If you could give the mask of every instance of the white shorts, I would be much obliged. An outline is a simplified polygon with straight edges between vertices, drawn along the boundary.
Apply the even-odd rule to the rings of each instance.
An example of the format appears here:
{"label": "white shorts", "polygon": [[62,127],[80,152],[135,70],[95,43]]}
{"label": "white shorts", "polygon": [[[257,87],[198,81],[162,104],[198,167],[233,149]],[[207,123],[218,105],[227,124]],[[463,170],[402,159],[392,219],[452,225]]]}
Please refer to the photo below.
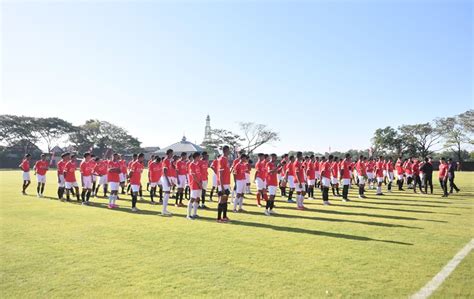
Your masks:
{"label": "white shorts", "polygon": [[378,183],[383,183],[384,179],[384,177],[378,177],[376,178],[377,182]]}
{"label": "white shorts", "polygon": [[207,190],[208,182],[207,180],[203,181],[202,182],[202,188],[203,190]]}
{"label": "white shorts", "polygon": [[214,173],[212,176],[212,187],[217,187],[217,175]]}
{"label": "white shorts", "polygon": [[367,177],[370,181],[370,179],[374,179],[374,173],[372,172],[367,172]]}
{"label": "white shorts", "polygon": [[410,174],[406,174],[407,179],[408,178],[410,178],[414,175]]}
{"label": "white shorts", "polygon": [[331,184],[335,185],[338,184],[339,184],[339,182],[337,178],[335,177],[331,177]]}
{"label": "white shorts", "polygon": [[283,178],[284,177],[280,175],[282,174],[278,173],[277,176],[278,181],[281,181]]}
{"label": "white shorts", "polygon": [[99,178],[98,184],[101,185],[106,185],[107,183],[107,175],[101,175]]}
{"label": "white shorts", "polygon": [[150,187],[156,187],[158,184],[158,182],[150,182]]}
{"label": "white shorts", "polygon": [[358,176],[359,181],[359,185],[364,184],[365,184],[365,177],[363,176]]}
{"label": "white shorts", "polygon": [[96,182],[96,175],[93,174],[92,177],[92,181],[93,183]]}
{"label": "white shorts", "polygon": [[47,176],[38,174],[36,176],[38,184],[39,183],[46,183],[46,177]]}
{"label": "white shorts", "polygon": [[290,189],[294,189],[295,187],[295,183],[294,176],[288,176],[288,185]]}
{"label": "white shorts", "polygon": [[23,172],[22,175],[24,181],[30,181],[30,173],[28,172]]}
{"label": "white shorts", "polygon": [[65,182],[65,187],[66,189],[70,189],[74,187],[78,187],[78,183],[76,182]]}
{"label": "white shorts", "polygon": [[320,171],[315,171],[315,177],[316,179],[321,180],[321,175]]}
{"label": "white shorts", "polygon": [[394,173],[392,172],[388,172],[387,175],[389,182],[393,181],[394,177]]}
{"label": "white shorts", "polygon": [[245,190],[246,185],[246,181],[245,179],[243,180],[237,180],[236,183],[236,193],[239,194],[243,194]]}
{"label": "white shorts", "polygon": [[91,189],[92,187],[92,177],[90,176],[83,176],[82,179],[82,187],[86,189]]}
{"label": "white shorts", "polygon": [[315,179],[308,179],[308,185],[310,186],[314,186],[315,184]]}
{"label": "white shorts", "polygon": [[246,184],[250,184],[251,182],[250,178],[250,174],[248,173],[245,174],[246,178]]}
{"label": "white shorts", "polygon": [[276,194],[278,187],[276,186],[268,186],[268,191],[269,195],[276,195]]}
{"label": "white shorts", "polygon": [[300,187],[299,188],[300,184],[296,183],[295,186],[295,191],[298,192],[305,192],[306,190],[305,186],[307,185],[304,183],[301,184],[301,188]]}
{"label": "white shorts", "polygon": [[58,178],[58,186],[61,187],[65,187],[65,182],[64,175],[59,175]]}
{"label": "white shorts", "polygon": [[120,183],[118,182],[109,182],[108,184],[110,188],[111,191],[118,191],[119,189]]}
{"label": "white shorts", "polygon": [[131,191],[134,192],[139,192],[140,188],[140,185],[132,184],[131,187]]}
{"label": "white shorts", "polygon": [[330,187],[330,179],[331,178],[323,177],[321,179],[322,186],[325,187]]}
{"label": "white shorts", "polygon": [[402,175],[398,175],[398,179],[401,180],[405,179],[404,178],[404,176]]}
{"label": "white shorts", "polygon": [[230,185],[228,185],[224,184],[223,186],[224,190],[222,190],[221,185],[218,185],[218,191],[221,191],[230,190]]}
{"label": "white shorts", "polygon": [[257,177],[255,181],[257,189],[258,190],[264,190],[266,187],[266,182],[262,179],[258,177]]}
{"label": "white shorts", "polygon": [[351,179],[345,178],[343,178],[342,181],[342,185],[347,186],[345,185],[350,185]]}
{"label": "white shorts", "polygon": [[383,170],[383,176],[386,177],[387,175],[387,171],[385,170]]}
{"label": "white shorts", "polygon": [[201,198],[202,192],[203,191],[199,189],[197,190],[191,190],[190,193],[190,197],[194,199]]}
{"label": "white shorts", "polygon": [[168,184],[168,181],[167,181],[165,176],[162,176],[161,179],[162,189],[164,192],[168,192],[171,191],[171,186],[174,185],[172,184],[177,185],[177,178],[175,177],[168,177],[168,179],[171,185]]}
{"label": "white shorts", "polygon": [[179,188],[185,188],[187,180],[187,176],[185,175],[179,175],[178,178],[179,178],[177,186]]}
{"label": "white shorts", "polygon": [[124,173],[120,173],[119,175],[119,179],[121,183],[126,181],[126,177]]}

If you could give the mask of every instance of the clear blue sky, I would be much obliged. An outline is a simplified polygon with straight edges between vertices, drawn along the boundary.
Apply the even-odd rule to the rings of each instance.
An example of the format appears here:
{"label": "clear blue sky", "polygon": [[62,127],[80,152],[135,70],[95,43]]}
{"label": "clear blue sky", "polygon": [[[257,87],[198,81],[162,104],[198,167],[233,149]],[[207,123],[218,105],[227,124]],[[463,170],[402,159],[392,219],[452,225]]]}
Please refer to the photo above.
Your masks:
{"label": "clear blue sky", "polygon": [[213,127],[236,130],[238,121],[251,121],[265,124],[280,133],[281,141],[263,149],[279,153],[292,149],[326,151],[330,145],[333,150],[368,147],[374,130],[381,127],[429,121],[436,117],[454,115],[473,107],[473,5],[471,1],[352,1],[206,1],[100,2],[2,3],[1,38],[1,113],[20,114],[32,116],[59,116],[78,125],[91,118],[106,120],[121,126],[140,139],[145,146],[165,146],[181,139],[184,131],[189,140],[201,142],[204,134],[205,115],[210,113]]}

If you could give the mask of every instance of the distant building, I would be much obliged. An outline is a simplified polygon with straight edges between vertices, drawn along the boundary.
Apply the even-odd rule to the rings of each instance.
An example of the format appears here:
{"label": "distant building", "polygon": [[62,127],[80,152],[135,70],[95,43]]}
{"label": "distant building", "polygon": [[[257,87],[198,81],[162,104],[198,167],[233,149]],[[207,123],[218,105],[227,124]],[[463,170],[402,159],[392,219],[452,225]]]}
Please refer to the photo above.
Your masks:
{"label": "distant building", "polygon": [[210,117],[208,114],[206,118],[205,135],[202,144],[205,144],[211,141],[212,139],[211,128],[210,121]]}
{"label": "distant building", "polygon": [[172,149],[176,155],[180,155],[183,151],[184,152],[189,155],[195,152],[201,152],[205,150],[200,146],[191,142],[187,141],[185,136],[183,136],[182,140],[169,146],[165,147],[154,152],[155,155],[159,155],[161,157],[165,156],[168,149]]}

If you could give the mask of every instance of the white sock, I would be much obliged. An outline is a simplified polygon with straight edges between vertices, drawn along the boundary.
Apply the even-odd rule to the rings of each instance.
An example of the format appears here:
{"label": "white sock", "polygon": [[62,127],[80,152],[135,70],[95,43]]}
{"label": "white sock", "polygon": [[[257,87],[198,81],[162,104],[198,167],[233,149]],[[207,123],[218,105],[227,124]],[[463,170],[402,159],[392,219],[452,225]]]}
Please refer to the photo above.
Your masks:
{"label": "white sock", "polygon": [[238,204],[238,198],[234,198],[236,199],[233,199],[233,208],[235,211]]}
{"label": "white sock", "polygon": [[109,205],[112,205],[113,203],[113,195],[109,195]]}
{"label": "white sock", "polygon": [[187,216],[189,217],[191,216],[191,212],[193,207],[193,202],[189,201],[191,202],[188,202],[187,212]]}
{"label": "white sock", "polygon": [[303,202],[304,204],[304,195],[301,195],[300,204],[302,208],[304,206]]}
{"label": "white sock", "polygon": [[240,196],[239,203],[239,209],[242,209],[243,203],[243,198],[244,200],[243,195],[241,198]]}
{"label": "white sock", "polygon": [[196,216],[197,214],[197,210],[199,205],[197,201],[195,201],[193,207],[193,216]]}
{"label": "white sock", "polygon": [[165,193],[163,197],[163,202],[162,213],[164,213],[167,211],[167,207],[170,193],[169,195],[169,193]]}
{"label": "white sock", "polygon": [[378,186],[377,189],[377,193],[381,193],[381,187]]}

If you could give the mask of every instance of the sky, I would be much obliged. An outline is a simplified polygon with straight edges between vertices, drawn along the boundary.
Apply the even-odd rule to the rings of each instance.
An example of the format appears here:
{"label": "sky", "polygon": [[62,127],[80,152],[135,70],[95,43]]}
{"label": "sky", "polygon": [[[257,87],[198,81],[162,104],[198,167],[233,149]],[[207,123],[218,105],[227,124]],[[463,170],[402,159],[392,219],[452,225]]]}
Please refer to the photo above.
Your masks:
{"label": "sky", "polygon": [[280,153],[291,150],[308,150],[323,152],[329,149],[343,151],[351,148],[366,149],[370,146],[370,139],[377,128],[427,122],[437,117],[451,116],[473,108],[473,5],[471,1],[452,0],[388,1],[247,1],[80,1],[22,2],[6,0],[1,3],[1,113],[41,117],[58,116],[79,126],[88,119],[105,120],[120,126],[139,139],[143,146],[166,146],[180,140],[184,134],[190,141],[200,143],[204,136],[205,116],[210,115],[212,128],[226,129],[238,132],[238,123],[246,121],[264,124],[279,133],[280,141],[263,147],[264,151]]}

